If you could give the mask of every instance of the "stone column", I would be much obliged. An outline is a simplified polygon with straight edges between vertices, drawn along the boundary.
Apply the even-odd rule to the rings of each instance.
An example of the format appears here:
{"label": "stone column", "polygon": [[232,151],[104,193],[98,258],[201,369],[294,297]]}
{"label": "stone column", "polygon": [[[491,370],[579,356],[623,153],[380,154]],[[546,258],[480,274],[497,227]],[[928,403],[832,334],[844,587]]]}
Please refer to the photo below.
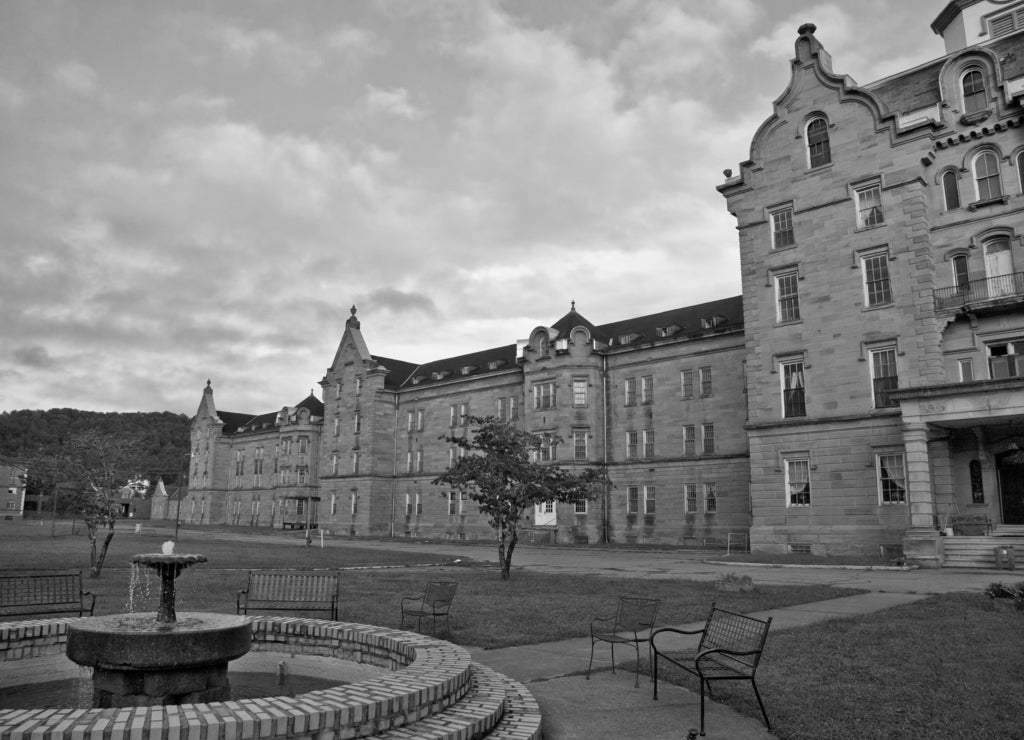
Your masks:
{"label": "stone column", "polygon": [[908,504],[910,508],[910,525],[904,536],[903,547],[906,558],[924,567],[941,567],[942,561],[940,539],[934,525],[935,501],[928,446],[928,429],[925,423],[905,423],[903,431],[906,465]]}

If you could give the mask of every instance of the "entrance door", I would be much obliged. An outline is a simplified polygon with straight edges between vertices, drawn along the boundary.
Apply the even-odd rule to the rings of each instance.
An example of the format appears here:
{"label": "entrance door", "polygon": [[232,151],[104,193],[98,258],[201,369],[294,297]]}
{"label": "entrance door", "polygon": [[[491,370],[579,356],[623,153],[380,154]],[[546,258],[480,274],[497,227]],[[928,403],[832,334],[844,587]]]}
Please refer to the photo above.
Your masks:
{"label": "entrance door", "polygon": [[1002,458],[999,463],[1000,490],[1002,510],[1002,524],[1024,524],[1024,454],[1014,452]]}

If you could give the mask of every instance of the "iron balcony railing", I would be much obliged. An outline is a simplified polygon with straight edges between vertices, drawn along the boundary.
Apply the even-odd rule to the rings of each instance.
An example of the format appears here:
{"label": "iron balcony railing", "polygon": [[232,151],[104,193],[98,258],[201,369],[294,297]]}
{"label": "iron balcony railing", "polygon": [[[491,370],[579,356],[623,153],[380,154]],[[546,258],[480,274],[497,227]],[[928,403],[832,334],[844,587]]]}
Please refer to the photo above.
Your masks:
{"label": "iron balcony railing", "polygon": [[1024,273],[1018,272],[1010,274],[975,280],[971,280],[958,286],[940,289],[934,291],[936,309],[956,307],[968,304],[1024,296]]}

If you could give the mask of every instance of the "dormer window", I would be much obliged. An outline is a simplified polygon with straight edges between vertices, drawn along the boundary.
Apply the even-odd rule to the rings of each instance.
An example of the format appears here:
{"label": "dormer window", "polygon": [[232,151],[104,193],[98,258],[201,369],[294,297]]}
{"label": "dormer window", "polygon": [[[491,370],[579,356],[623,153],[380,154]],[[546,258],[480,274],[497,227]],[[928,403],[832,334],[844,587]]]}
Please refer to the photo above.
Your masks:
{"label": "dormer window", "polygon": [[971,115],[987,108],[987,97],[982,73],[976,69],[970,69],[963,76],[961,80],[961,86],[963,101],[963,115]]}
{"label": "dormer window", "polygon": [[701,322],[701,329],[711,329],[725,323],[726,320],[724,316],[718,315],[711,315],[713,316],[702,317]]}
{"label": "dormer window", "polygon": [[476,368],[476,366],[468,365],[460,368],[460,374],[464,376],[472,373]]}
{"label": "dormer window", "polygon": [[546,336],[542,336],[539,340],[538,345],[538,354],[541,356],[547,356],[549,353],[549,341]]}
{"label": "dormer window", "polygon": [[622,345],[630,344],[631,343],[640,337],[640,333],[632,332],[627,334],[621,335],[618,338],[618,343]]}
{"label": "dormer window", "polygon": [[1024,27],[1024,8],[1019,8],[1008,13],[994,17],[989,20],[989,30],[991,38],[995,38],[1007,35]]}
{"label": "dormer window", "polygon": [[814,169],[831,163],[830,141],[828,131],[828,124],[825,118],[818,117],[811,120],[806,127],[806,139],[809,167]]}
{"label": "dormer window", "polygon": [[493,360],[488,362],[487,366],[489,370],[495,370],[505,366],[508,363],[504,360]]}
{"label": "dormer window", "polygon": [[657,327],[656,332],[657,336],[663,338],[672,336],[682,328],[678,325],[675,324],[663,327]]}
{"label": "dormer window", "polygon": [[417,375],[412,377],[411,382],[413,385],[417,385],[427,378],[423,375]]}
{"label": "dormer window", "polygon": [[438,371],[433,373],[432,374],[432,380],[441,380],[451,374],[450,371]]}

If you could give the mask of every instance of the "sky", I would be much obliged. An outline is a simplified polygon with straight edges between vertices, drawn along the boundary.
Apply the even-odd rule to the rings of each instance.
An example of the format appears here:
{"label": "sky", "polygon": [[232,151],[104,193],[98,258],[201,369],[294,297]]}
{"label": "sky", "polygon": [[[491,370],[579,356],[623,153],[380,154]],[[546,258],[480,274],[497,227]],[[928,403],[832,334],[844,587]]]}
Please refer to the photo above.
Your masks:
{"label": "sky", "polygon": [[344,0],[0,0],[0,411],[66,407],[98,411],[168,411],[194,415],[208,378],[220,409],[252,414],[274,411],[317,393],[354,305],[372,354],[420,363],[513,343],[575,308],[597,325],[740,294],[736,225],[715,187],[749,155],[750,139],[786,87],[799,25],[812,21],[836,71],[865,84],[943,55],[942,41],[929,28],[946,0]]}

